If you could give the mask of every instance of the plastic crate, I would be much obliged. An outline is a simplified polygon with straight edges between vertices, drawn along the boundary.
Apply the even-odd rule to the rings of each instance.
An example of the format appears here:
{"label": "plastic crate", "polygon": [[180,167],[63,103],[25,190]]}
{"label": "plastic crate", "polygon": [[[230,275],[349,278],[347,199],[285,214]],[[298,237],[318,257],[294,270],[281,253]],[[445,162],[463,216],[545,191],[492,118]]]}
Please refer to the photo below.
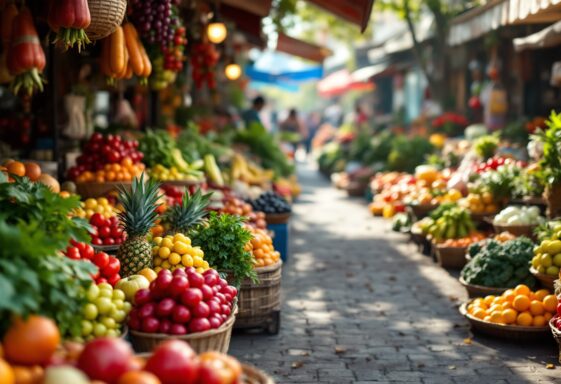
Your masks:
{"label": "plastic crate", "polygon": [[267,227],[269,230],[274,232],[273,245],[276,250],[280,252],[282,261],[286,263],[289,257],[289,226],[287,222],[282,224],[269,224]]}

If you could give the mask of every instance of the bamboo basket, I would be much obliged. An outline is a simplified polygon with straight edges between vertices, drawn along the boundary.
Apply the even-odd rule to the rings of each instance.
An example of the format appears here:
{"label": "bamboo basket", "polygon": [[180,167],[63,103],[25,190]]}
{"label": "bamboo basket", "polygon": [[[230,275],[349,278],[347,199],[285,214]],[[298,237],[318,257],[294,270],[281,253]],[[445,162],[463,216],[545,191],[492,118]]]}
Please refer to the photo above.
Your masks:
{"label": "bamboo basket", "polygon": [[76,184],[77,193],[84,198],[95,198],[99,197],[104,196],[113,191],[117,191],[117,186],[122,186],[128,189],[130,189],[132,182],[105,182],[101,183],[95,182],[81,182]]}
{"label": "bamboo basket", "polygon": [[242,384],[275,384],[274,380],[271,378],[264,372],[250,365],[242,364]]}
{"label": "bamboo basket", "polygon": [[549,276],[549,275],[538,272],[534,267],[530,267],[530,273],[537,279],[538,279],[543,287],[548,289],[552,292],[554,292],[554,282],[557,278],[557,276]]}
{"label": "bamboo basket", "polygon": [[537,225],[499,225],[493,223],[493,228],[494,226],[495,233],[499,234],[506,231],[518,237],[525,236],[531,239],[534,238],[533,232]]}
{"label": "bamboo basket", "polygon": [[285,212],[287,213],[266,214],[265,221],[266,219],[267,224],[283,224],[288,223],[289,220],[291,215],[291,212]]}
{"label": "bamboo basket", "polygon": [[115,254],[119,248],[121,246],[119,245],[92,245],[92,246],[96,252],[104,252],[110,254]]}
{"label": "bamboo basket", "polygon": [[280,260],[272,265],[256,269],[258,282],[254,283],[247,279],[242,282],[239,290],[238,299],[238,312],[234,326],[235,329],[243,328],[264,327],[269,329],[271,333],[278,333],[279,326],[276,314],[280,311],[281,303],[280,297],[281,293],[282,261]]}
{"label": "bamboo basket", "polygon": [[436,248],[436,258],[441,267],[445,268],[456,269],[460,269],[464,267],[467,262],[465,256],[467,251],[467,247],[445,247],[437,244],[435,248]]}
{"label": "bamboo basket", "polygon": [[92,41],[101,39],[108,36],[115,31],[118,26],[120,26],[124,18],[127,5],[127,0],[88,0],[88,4],[92,21],[86,30],[87,37]]}
{"label": "bamboo basket", "polygon": [[467,306],[474,300],[469,300],[461,305],[459,309],[460,313],[469,321],[473,329],[490,336],[516,341],[532,341],[541,338],[546,338],[549,333],[549,326],[539,327],[499,324],[486,322],[471,315],[467,312]]}
{"label": "bamboo basket", "polygon": [[207,351],[217,351],[223,353],[227,353],[229,348],[232,330],[236,316],[237,306],[232,307],[232,313],[225,323],[224,323],[217,329],[212,329],[208,331],[184,335],[174,335],[158,333],[146,333],[134,330],[129,330],[130,339],[134,349],[137,353],[151,352],[157,345],[166,340],[171,339],[177,339],[188,342],[197,354]]}
{"label": "bamboo basket", "polygon": [[484,297],[490,295],[500,295],[509,288],[486,287],[485,286],[469,284],[460,276],[459,281],[466,290],[470,298]]}
{"label": "bamboo basket", "polygon": [[413,214],[417,219],[421,219],[427,216],[432,211],[437,208],[438,208],[439,205],[435,204],[409,204],[408,206],[411,211]]}
{"label": "bamboo basket", "polygon": [[558,355],[558,360],[561,364],[561,331],[556,328],[554,324],[555,320],[559,317],[557,315],[553,317],[552,318],[548,323],[552,333],[553,337],[557,343],[558,345],[559,350]]}

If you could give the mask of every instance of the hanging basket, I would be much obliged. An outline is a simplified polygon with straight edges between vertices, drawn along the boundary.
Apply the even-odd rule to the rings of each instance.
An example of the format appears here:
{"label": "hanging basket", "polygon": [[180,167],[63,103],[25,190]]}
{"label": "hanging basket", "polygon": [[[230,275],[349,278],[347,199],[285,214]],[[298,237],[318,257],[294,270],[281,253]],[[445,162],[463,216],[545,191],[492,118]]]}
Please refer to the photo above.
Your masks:
{"label": "hanging basket", "polygon": [[121,25],[124,18],[127,6],[127,0],[88,0],[88,4],[92,21],[86,31],[88,38],[93,41],[101,39],[108,36],[115,31],[118,26]]}
{"label": "hanging basket", "polygon": [[236,317],[237,308],[235,305],[230,316],[219,328],[201,332],[184,335],[174,335],[158,333],[147,333],[133,330],[129,330],[130,339],[134,349],[137,353],[150,352],[159,344],[164,341],[170,339],[176,339],[188,342],[193,349],[198,354],[208,351],[217,351],[223,353],[228,353],[233,325]]}

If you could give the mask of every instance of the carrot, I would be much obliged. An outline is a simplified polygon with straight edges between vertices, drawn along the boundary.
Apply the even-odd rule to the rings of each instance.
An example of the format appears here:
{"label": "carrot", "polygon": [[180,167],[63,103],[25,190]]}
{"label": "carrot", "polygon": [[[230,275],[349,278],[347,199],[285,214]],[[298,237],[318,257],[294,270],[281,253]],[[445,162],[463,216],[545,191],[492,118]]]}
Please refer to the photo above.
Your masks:
{"label": "carrot", "polygon": [[142,53],[140,49],[140,43],[137,32],[135,28],[132,23],[126,23],[123,27],[124,35],[127,49],[129,53],[131,67],[135,75],[140,76],[144,73],[144,62],[142,57]]}
{"label": "carrot", "polygon": [[110,37],[110,66],[111,70],[114,74],[118,74],[122,73],[126,71],[126,59],[125,55],[126,47],[124,39],[124,35],[122,27],[118,26],[114,33]]}
{"label": "carrot", "polygon": [[122,71],[118,73],[115,74],[115,77],[119,79],[121,79],[125,78],[129,64],[129,55],[125,45],[124,56],[125,64]]}
{"label": "carrot", "polygon": [[152,65],[148,56],[145,50],[144,46],[141,45],[141,52],[144,65],[144,71],[142,75],[142,77],[146,78],[150,76],[152,71]]}

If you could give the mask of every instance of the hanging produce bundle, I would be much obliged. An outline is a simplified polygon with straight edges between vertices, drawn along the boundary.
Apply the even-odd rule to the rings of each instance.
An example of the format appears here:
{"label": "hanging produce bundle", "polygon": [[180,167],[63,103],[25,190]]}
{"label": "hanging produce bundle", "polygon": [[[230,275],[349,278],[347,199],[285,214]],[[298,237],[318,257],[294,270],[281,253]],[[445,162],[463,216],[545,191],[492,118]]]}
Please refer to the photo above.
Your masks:
{"label": "hanging produce bundle", "polygon": [[79,52],[85,45],[91,43],[85,31],[91,22],[90,12],[87,0],[51,0],[48,16],[48,23],[52,30],[56,32],[56,36],[54,43],[60,42],[65,49],[72,48],[76,44]]}
{"label": "hanging produce bundle", "polygon": [[205,83],[209,89],[216,89],[215,67],[218,62],[220,55],[213,44],[207,43],[201,43],[193,46],[193,53],[191,57],[192,73],[193,80],[197,89],[200,89]]}
{"label": "hanging produce bundle", "polygon": [[102,41],[102,49],[100,65],[102,73],[107,77],[110,84],[114,83],[115,79],[127,79],[132,77],[132,68],[128,66],[129,60],[129,56],[125,41],[125,38],[123,28],[119,26],[113,33]]}
{"label": "hanging produce bundle", "polygon": [[129,65],[135,75],[139,77],[142,84],[147,84],[147,79],[150,75],[152,71],[152,65],[144,47],[138,36],[137,30],[132,23],[125,23],[123,26],[123,32],[124,32],[126,48],[129,55]]}
{"label": "hanging produce bundle", "polygon": [[9,71],[15,77],[12,83],[13,92],[17,95],[22,88],[27,95],[31,95],[35,89],[42,91],[44,82],[41,75],[45,67],[46,63],[45,55],[40,42],[33,20],[32,16],[28,8],[24,6],[13,21],[10,46],[7,61]]}

